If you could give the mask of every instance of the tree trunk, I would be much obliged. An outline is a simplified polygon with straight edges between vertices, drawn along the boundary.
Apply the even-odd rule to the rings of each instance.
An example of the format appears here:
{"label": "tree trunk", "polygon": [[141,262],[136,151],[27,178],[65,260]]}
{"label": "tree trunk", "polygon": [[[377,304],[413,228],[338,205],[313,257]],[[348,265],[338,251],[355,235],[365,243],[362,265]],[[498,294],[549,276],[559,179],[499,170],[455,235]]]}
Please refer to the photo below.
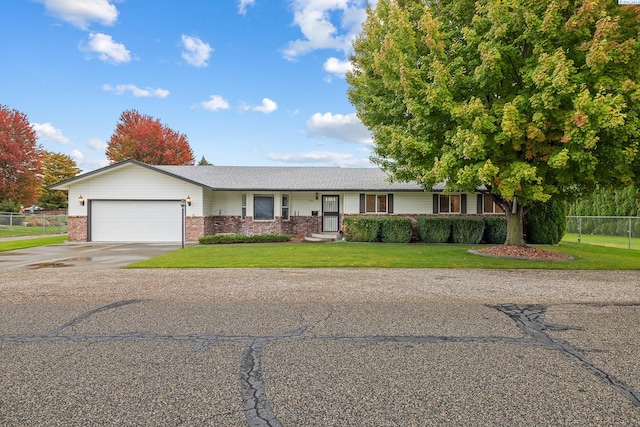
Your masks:
{"label": "tree trunk", "polygon": [[507,225],[507,235],[505,245],[526,246],[524,238],[524,211],[522,205],[517,204],[514,199],[515,209],[512,204],[509,209],[505,209]]}

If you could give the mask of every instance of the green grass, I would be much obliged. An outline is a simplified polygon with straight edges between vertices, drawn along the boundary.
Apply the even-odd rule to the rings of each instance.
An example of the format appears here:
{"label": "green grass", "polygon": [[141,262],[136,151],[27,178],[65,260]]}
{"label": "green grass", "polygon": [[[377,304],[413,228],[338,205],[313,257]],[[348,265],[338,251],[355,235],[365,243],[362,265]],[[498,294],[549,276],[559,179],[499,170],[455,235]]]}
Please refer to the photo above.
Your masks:
{"label": "green grass", "polygon": [[58,236],[37,238],[0,241],[0,252],[22,249],[39,246],[44,246],[62,243],[68,240],[68,238],[65,234],[64,236]]}
{"label": "green grass", "polygon": [[5,237],[15,237],[30,236],[39,235],[56,234],[67,233],[67,225],[59,227],[55,226],[43,227],[38,227],[15,225],[11,227],[3,225],[0,228],[0,238]]}
{"label": "green grass", "polygon": [[[629,249],[629,241],[628,237],[616,236],[606,236],[598,235],[582,234],[581,237],[582,244],[586,244],[611,247]],[[566,233],[561,242],[578,242],[578,233]],[[636,238],[632,237],[631,242],[631,249],[640,250],[640,238]]]}
{"label": "green grass", "polygon": [[559,246],[544,248],[549,250],[570,254],[576,259],[572,261],[547,262],[492,258],[467,253],[467,250],[478,246],[457,245],[334,243],[317,244],[295,243],[275,244],[206,245],[189,247],[164,255],[129,265],[130,268],[476,268],[499,269],[551,269],[574,270],[619,270],[640,269],[640,251],[636,251],[574,243],[563,243]]}

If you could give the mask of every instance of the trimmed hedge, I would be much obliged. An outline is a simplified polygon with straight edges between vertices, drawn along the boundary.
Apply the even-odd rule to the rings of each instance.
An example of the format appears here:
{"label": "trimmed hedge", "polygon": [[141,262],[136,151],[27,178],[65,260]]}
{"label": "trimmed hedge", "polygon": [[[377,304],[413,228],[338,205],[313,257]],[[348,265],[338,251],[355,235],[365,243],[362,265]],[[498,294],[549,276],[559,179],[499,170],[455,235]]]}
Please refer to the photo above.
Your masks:
{"label": "trimmed hedge", "polygon": [[422,216],[418,218],[418,229],[421,240],[426,243],[444,243],[448,242],[451,234],[451,222],[448,217],[426,216]]}
{"label": "trimmed hedge", "polygon": [[489,244],[504,244],[506,240],[507,231],[506,220],[506,216],[489,216],[484,218],[485,227],[483,240]]}
{"label": "trimmed hedge", "polygon": [[485,226],[484,219],[477,217],[451,217],[451,239],[453,243],[476,244],[482,240]]}
{"label": "trimmed hedge", "polygon": [[384,243],[408,243],[411,241],[412,233],[412,224],[410,219],[405,217],[384,217],[379,220],[380,224],[380,240]]}
{"label": "trimmed hedge", "polygon": [[284,242],[291,240],[291,235],[279,233],[271,233],[269,234],[265,234],[248,236],[236,234],[220,234],[205,236],[199,238],[199,244],[223,244],[246,243],[261,243]]}
{"label": "trimmed hedge", "polygon": [[566,215],[567,207],[566,203],[552,198],[545,203],[539,203],[531,207],[527,212],[525,220],[525,230],[527,242],[533,244],[558,244],[564,235],[566,227]]}
{"label": "trimmed hedge", "polygon": [[377,242],[381,223],[377,218],[369,217],[346,217],[343,221],[343,229],[345,240],[353,242]]}

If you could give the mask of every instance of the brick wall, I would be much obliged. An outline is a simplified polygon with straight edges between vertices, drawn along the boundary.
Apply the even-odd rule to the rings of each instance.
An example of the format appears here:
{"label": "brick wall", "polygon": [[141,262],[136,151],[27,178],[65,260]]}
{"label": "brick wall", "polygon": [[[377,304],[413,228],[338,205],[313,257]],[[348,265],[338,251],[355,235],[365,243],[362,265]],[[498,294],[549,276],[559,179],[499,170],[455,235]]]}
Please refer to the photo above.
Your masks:
{"label": "brick wall", "polygon": [[191,216],[190,218],[188,215],[185,219],[185,241],[198,241],[199,238],[205,235],[205,229],[206,231],[205,222],[206,217],[199,217]]}
{"label": "brick wall", "polygon": [[88,232],[87,223],[87,216],[68,216],[68,241],[87,241],[87,230]]}

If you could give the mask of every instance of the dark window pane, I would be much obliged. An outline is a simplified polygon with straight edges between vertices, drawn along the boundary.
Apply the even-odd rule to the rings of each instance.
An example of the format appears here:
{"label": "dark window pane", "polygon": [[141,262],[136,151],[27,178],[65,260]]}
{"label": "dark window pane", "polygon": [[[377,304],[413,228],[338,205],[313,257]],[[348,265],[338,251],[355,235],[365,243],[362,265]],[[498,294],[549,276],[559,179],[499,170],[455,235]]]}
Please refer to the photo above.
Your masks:
{"label": "dark window pane", "polygon": [[254,198],[254,220],[274,220],[274,200],[273,196],[255,195]]}

